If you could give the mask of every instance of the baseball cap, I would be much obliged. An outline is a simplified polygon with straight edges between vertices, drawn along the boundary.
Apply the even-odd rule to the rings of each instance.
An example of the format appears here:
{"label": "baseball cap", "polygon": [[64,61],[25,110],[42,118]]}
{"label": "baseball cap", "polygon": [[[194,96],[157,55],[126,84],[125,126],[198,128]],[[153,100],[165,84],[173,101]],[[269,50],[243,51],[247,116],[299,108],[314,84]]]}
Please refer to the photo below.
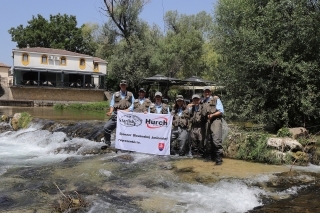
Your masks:
{"label": "baseball cap", "polygon": [[121,79],[120,84],[124,84],[127,85],[127,81],[126,80],[122,80]]}
{"label": "baseball cap", "polygon": [[143,88],[141,88],[140,87],[139,92],[141,91],[145,92],[147,91]]}
{"label": "baseball cap", "polygon": [[155,96],[159,96],[162,97],[162,93],[161,92],[157,92],[156,91]]}
{"label": "baseball cap", "polygon": [[192,97],[192,99],[196,98],[200,99],[200,96],[198,94],[194,94]]}
{"label": "baseball cap", "polygon": [[210,90],[211,92],[211,90],[210,86],[205,86],[203,89],[203,91],[208,90]]}
{"label": "baseball cap", "polygon": [[180,100],[184,100],[183,96],[181,95],[177,95],[176,100],[176,101]]}

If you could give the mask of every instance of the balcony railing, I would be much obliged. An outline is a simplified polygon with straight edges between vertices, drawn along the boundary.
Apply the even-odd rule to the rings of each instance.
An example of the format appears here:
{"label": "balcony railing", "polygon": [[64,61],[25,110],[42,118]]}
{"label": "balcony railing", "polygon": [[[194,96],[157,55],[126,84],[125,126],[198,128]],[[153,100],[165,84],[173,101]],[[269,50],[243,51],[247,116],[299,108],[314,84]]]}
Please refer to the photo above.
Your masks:
{"label": "balcony railing", "polygon": [[83,83],[78,81],[74,82],[70,82],[52,81],[45,81],[27,80],[22,80],[24,81],[20,81],[20,83],[16,85],[18,86],[22,86],[39,87],[47,87],[66,88],[70,88],[89,89],[104,89],[104,86],[99,84],[97,85],[92,83],[88,83],[88,82],[84,84]]}

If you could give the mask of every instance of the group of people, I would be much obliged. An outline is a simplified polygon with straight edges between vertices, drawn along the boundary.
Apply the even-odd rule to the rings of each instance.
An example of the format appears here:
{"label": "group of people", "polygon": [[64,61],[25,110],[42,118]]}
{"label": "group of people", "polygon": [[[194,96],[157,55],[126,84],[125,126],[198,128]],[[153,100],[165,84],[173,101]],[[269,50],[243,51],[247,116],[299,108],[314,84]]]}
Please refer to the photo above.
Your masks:
{"label": "group of people", "polygon": [[166,114],[170,114],[173,116],[170,146],[170,151],[172,155],[177,154],[181,156],[188,155],[200,155],[207,161],[212,161],[216,163],[216,165],[221,165],[223,152],[222,143],[222,117],[224,113],[223,105],[218,96],[213,96],[210,87],[206,86],[203,89],[203,98],[196,94],[192,95],[192,102],[187,105],[182,95],[177,95],[174,106],[171,111],[169,106],[162,102],[162,92],[156,92],[154,102],[144,96],[146,96],[146,91],[143,87],[139,89],[139,96],[136,100],[132,93],[126,90],[128,85],[126,80],[120,80],[120,91],[114,93],[111,100],[109,112],[106,113],[111,117],[104,126],[104,141],[105,145],[100,148],[103,149],[107,149],[111,144],[111,132],[116,128],[117,116],[117,110],[123,110],[129,112]]}

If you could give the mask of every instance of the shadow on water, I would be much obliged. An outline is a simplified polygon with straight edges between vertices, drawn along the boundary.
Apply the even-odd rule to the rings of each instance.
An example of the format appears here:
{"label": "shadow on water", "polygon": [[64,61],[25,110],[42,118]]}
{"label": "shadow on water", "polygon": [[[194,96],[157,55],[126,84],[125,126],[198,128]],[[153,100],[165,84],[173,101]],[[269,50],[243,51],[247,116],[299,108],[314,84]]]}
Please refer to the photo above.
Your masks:
{"label": "shadow on water", "polygon": [[108,115],[107,117],[105,111],[93,111],[79,110],[71,109],[73,110],[66,109],[62,110],[58,109],[54,109],[53,107],[16,107],[0,106],[0,115],[12,115],[16,113],[26,112],[29,113],[32,117],[37,118],[55,120],[99,120],[104,121],[108,120]]}

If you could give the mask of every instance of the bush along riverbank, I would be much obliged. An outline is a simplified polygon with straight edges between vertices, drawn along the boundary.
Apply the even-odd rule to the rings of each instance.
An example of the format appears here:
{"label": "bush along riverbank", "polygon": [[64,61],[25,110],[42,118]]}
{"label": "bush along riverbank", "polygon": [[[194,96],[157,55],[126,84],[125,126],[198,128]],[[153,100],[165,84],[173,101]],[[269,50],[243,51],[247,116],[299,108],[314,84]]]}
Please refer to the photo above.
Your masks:
{"label": "bush along riverbank", "polygon": [[255,162],[274,164],[308,165],[308,163],[319,165],[320,161],[320,151],[316,148],[319,146],[320,142],[315,135],[308,134],[308,130],[302,127],[292,128],[283,128],[279,129],[276,135],[269,134],[265,132],[255,132],[241,131],[237,126],[232,126],[226,139],[223,143],[225,157]]}
{"label": "bush along riverbank", "polygon": [[2,115],[1,117],[0,132],[16,130],[27,128],[32,120],[32,116],[28,113],[27,112],[24,112],[20,113],[16,113],[13,115]]}

